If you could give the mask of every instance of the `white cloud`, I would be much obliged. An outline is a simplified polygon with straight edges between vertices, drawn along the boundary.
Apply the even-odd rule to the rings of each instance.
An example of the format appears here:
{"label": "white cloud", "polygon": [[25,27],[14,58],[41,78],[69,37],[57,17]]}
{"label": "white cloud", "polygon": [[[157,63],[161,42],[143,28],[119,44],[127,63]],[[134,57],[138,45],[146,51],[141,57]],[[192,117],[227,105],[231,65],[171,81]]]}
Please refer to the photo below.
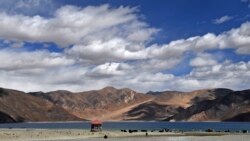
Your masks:
{"label": "white cloud", "polygon": [[[170,75],[171,76],[170,74],[165,74],[159,78],[156,77],[157,75],[142,74],[141,78],[145,78],[148,82],[139,81],[139,80],[143,80],[145,79],[140,79],[136,81],[132,81],[130,82],[134,85],[132,87],[140,88],[142,91],[149,90],[171,90],[188,91],[200,89],[217,88],[228,88],[236,90],[248,89],[250,85],[250,78],[249,80],[250,74],[250,62],[244,62],[234,63],[226,61],[224,63],[220,64],[205,66],[198,67],[192,70],[189,74],[182,76],[173,76],[168,78],[170,79],[164,79],[164,75],[167,75],[166,76]],[[158,79],[159,81],[155,81],[155,79]],[[149,78],[151,79],[146,79]],[[163,80],[165,81],[160,81]]]}
{"label": "white cloud", "polygon": [[17,51],[9,49],[1,49],[0,52],[0,60],[2,60],[1,62],[0,69],[3,70],[9,70],[28,69],[43,68],[54,67],[71,65],[75,63],[75,60],[69,59],[61,54],[57,53],[50,53],[46,51],[37,51],[33,52],[21,51]]}
{"label": "white cloud", "polygon": [[211,78],[225,78],[225,79],[229,78],[236,77],[236,76],[240,78],[245,74],[248,74],[249,72],[250,66],[249,62],[243,62],[235,63],[235,64],[228,62],[223,63],[225,64],[219,64],[207,67],[203,67],[194,69],[192,73],[191,71],[191,76],[198,78],[208,79]]}
{"label": "white cloud", "polygon": [[[123,38],[127,39],[128,37],[132,41],[144,41],[149,39],[157,30],[153,28],[148,28],[146,24],[139,21],[135,14],[135,9],[127,7],[120,7],[116,9],[112,9],[109,5],[104,5],[100,6],[90,6],[83,8],[72,6],[65,6],[58,9],[52,18],[45,18],[37,15],[37,16],[10,15],[5,13],[0,14],[1,21],[0,22],[0,37],[11,40],[23,40],[33,42],[53,42],[62,46],[66,46],[74,44],[85,44],[91,42],[97,38],[102,41],[106,41],[115,38],[113,37]],[[135,34],[145,34],[145,36],[140,38]],[[135,37],[132,40],[131,37]]]}
{"label": "white cloud", "polygon": [[190,65],[196,67],[209,66],[218,64],[217,63],[217,62],[212,55],[208,54],[207,54],[201,53],[203,54],[198,54],[196,58],[195,58],[190,61]]}
{"label": "white cloud", "polygon": [[[191,37],[185,40],[181,40],[173,41],[170,43],[166,45],[160,46],[153,46],[146,49],[148,53],[149,56],[162,57],[168,58],[169,57],[174,57],[181,56],[186,52],[190,51],[197,52],[202,52],[207,50],[218,49],[222,49],[232,48],[236,49],[236,52],[241,53],[243,53],[240,50],[247,48],[250,46],[250,24],[249,22],[245,22],[238,28],[234,28],[228,31],[226,31],[220,34],[216,35],[212,33],[208,33],[202,36],[199,36]],[[247,52],[244,53],[247,54]]]}
{"label": "white cloud", "polygon": [[223,16],[217,19],[214,19],[213,22],[215,24],[221,24],[229,21],[233,19],[235,17],[229,16],[225,15],[227,16]]}
{"label": "white cloud", "polygon": [[169,59],[149,59],[141,61],[138,61],[132,64],[137,67],[134,68],[134,69],[140,72],[157,72],[165,70],[168,70],[175,67],[176,65],[182,61],[182,58],[173,58]]}
{"label": "white cloud", "polygon": [[[0,86],[10,88],[28,91],[40,91],[38,90],[49,91],[59,89],[65,89],[73,91],[79,91],[97,89],[110,85],[120,88],[123,87],[128,87],[143,92],[150,90],[164,90],[168,89],[173,90],[190,91],[190,90],[206,88],[224,87],[236,89],[244,89],[249,88],[250,66],[250,62],[244,62],[234,63],[226,61],[223,63],[218,63],[206,65],[197,65],[189,74],[181,76],[174,76],[173,74],[163,73],[160,68],[155,70],[152,68],[157,67],[157,62],[151,64],[151,68],[146,69],[138,63],[122,63],[112,62],[96,65],[79,64],[68,58],[61,56],[63,55],[40,51],[30,52],[18,52],[11,50],[1,50],[1,60],[7,60],[3,63],[1,63],[0,76],[1,77]],[[201,54],[196,57],[201,57],[205,58],[209,56],[208,54]],[[27,87],[23,87],[25,81]]]}
{"label": "white cloud", "polygon": [[108,77],[124,75],[126,74],[125,70],[128,69],[130,69],[130,66],[126,64],[116,63],[104,63],[106,64],[102,64],[97,66],[90,71],[87,75],[88,76],[100,78],[101,77]]}
{"label": "white cloud", "polygon": [[94,41],[90,44],[83,46],[85,45],[78,45],[74,46],[66,51],[68,55],[79,58],[86,61],[90,61],[93,63],[100,63],[112,61],[122,61],[127,60],[144,59],[146,58],[146,54],[142,51],[131,51],[127,48],[130,46],[134,46],[131,44],[121,39],[117,39],[115,38],[113,39],[105,42],[99,41]]}
{"label": "white cloud", "polygon": [[200,87],[204,88],[207,87],[225,87],[235,89],[247,89],[250,85],[249,86],[250,68],[250,62],[243,62],[235,63],[227,62],[227,61],[222,64],[218,64],[213,66],[197,68],[195,69],[191,72],[189,77],[200,81]]}
{"label": "white cloud", "polygon": [[[200,36],[191,37],[187,39],[179,39],[166,44],[148,44],[159,30],[149,26],[146,22],[141,20],[137,14],[135,8],[125,7],[112,8],[106,4],[100,6],[89,6],[84,8],[72,6],[64,6],[57,10],[52,17],[48,18],[41,16],[29,16],[10,14],[4,12],[0,13],[0,38],[6,41],[4,49],[0,49],[0,60],[2,60],[0,66],[0,86],[4,87],[29,91],[47,91],[59,89],[65,89],[75,91],[79,91],[102,88],[108,85],[133,88],[140,91],[173,89],[171,90],[189,90],[214,87],[227,87],[237,89],[249,88],[249,62],[243,62],[235,63],[229,62],[219,63],[214,55],[205,51],[216,49],[222,50],[229,48],[235,49],[237,54],[249,54],[250,38],[250,22],[244,23],[239,27],[218,34],[210,33]],[[56,53],[44,50],[38,50],[28,51],[21,48],[10,48],[11,46],[20,47],[30,42],[37,42],[44,43],[51,42],[61,46],[64,51]],[[183,61],[185,55],[191,52],[197,54],[189,63],[193,68],[189,74],[185,74],[181,76],[176,76],[167,72]],[[23,87],[24,82],[29,87]]]}
{"label": "white cloud", "polygon": [[250,47],[249,46],[245,46],[247,47],[243,47],[236,50],[238,51],[235,51],[239,54],[250,54]]}
{"label": "white cloud", "polygon": [[170,74],[165,74],[158,72],[160,73],[142,73],[141,75],[137,75],[139,76],[134,79],[137,79],[139,82],[144,83],[160,83],[170,81],[174,78],[174,75]]}
{"label": "white cloud", "polygon": [[158,30],[154,29],[145,29],[135,32],[132,33],[128,35],[128,39],[135,42],[141,42],[139,43],[147,41],[148,42],[150,41],[152,34],[156,33]]}

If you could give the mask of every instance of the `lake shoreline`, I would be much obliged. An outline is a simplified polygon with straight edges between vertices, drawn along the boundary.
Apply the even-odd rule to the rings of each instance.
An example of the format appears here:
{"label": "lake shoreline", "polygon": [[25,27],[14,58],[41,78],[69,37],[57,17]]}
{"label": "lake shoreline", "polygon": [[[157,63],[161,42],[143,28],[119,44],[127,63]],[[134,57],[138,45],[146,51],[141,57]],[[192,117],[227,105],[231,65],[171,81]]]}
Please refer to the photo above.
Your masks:
{"label": "lake shoreline", "polygon": [[[210,130],[219,132],[242,132],[243,130],[250,131],[250,124],[241,122],[155,122],[157,121],[151,122],[118,122],[108,122],[104,121],[102,127],[105,130],[125,130],[123,129],[129,130],[127,129],[136,130],[146,130],[149,132],[154,130],[158,130],[179,131],[203,131]],[[0,128],[13,129],[17,128],[24,129],[79,129],[90,130],[90,122],[82,121],[80,122],[40,122],[18,123],[10,123],[0,124]]]}

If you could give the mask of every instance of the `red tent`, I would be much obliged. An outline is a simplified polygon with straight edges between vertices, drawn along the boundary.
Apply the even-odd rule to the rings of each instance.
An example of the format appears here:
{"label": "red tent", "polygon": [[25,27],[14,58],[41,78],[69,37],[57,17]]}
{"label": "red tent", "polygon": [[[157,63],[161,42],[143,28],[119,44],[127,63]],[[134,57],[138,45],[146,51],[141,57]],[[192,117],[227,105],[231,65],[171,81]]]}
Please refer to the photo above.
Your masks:
{"label": "red tent", "polygon": [[93,120],[89,123],[91,123],[91,132],[98,132],[102,131],[102,121],[96,119],[94,120]]}
{"label": "red tent", "polygon": [[102,125],[102,121],[101,121],[97,119],[93,120],[91,122],[92,125]]}

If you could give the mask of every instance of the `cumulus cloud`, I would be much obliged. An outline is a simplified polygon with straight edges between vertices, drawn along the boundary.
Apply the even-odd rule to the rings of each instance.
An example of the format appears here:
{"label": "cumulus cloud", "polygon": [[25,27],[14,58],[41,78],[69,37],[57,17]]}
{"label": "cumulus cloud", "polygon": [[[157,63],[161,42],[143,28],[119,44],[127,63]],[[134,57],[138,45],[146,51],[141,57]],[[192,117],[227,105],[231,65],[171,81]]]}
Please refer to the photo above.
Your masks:
{"label": "cumulus cloud", "polygon": [[75,60],[71,59],[69,59],[65,56],[62,55],[58,53],[50,53],[47,51],[37,51],[31,52],[21,51],[17,51],[9,49],[1,49],[0,52],[0,58],[1,62],[0,69],[3,70],[9,70],[28,69],[43,68],[52,67],[65,66],[74,64]]}
{"label": "cumulus cloud", "polygon": [[[189,91],[194,89],[218,87],[227,87],[237,89],[249,88],[249,62],[237,62],[235,63],[228,61],[222,63],[218,62],[215,56],[207,52],[209,50],[222,50],[230,48],[234,49],[236,54],[249,54],[250,38],[250,22],[244,23],[239,27],[221,33],[217,35],[213,33],[176,40],[165,44],[149,44],[149,42],[154,41],[154,36],[160,30],[149,25],[138,16],[136,8],[127,7],[121,6],[114,9],[108,5],[102,5],[100,6],[88,6],[83,8],[74,6],[64,6],[56,10],[50,18],[39,15],[12,14],[5,12],[0,12],[0,38],[8,43],[4,44],[4,49],[0,49],[0,60],[2,60],[0,66],[0,86],[4,87],[29,91],[47,91],[59,89],[65,89],[75,91],[98,89],[110,85],[115,86],[119,88],[126,87],[145,92],[149,90],[164,90],[168,89]],[[180,76],[175,75],[167,72],[183,61],[185,55],[190,52],[196,55],[190,59],[189,64],[192,68],[191,72]],[[27,50],[19,48],[29,42],[34,43],[55,43],[64,51],[58,52],[54,52],[46,50],[48,48],[33,50]],[[29,87],[24,87],[24,82]]]}
{"label": "cumulus cloud", "polygon": [[[57,10],[52,18],[45,18],[38,15],[34,16],[15,15],[11,15],[4,13],[0,14],[1,21],[0,22],[0,37],[11,40],[25,40],[31,42],[53,42],[63,47],[68,46],[74,44],[85,44],[91,42],[97,38],[102,41],[106,41],[114,38],[114,37],[131,39],[131,41],[141,42],[149,39],[157,30],[153,28],[148,28],[147,24],[143,22],[140,22],[135,14],[135,8],[125,7],[122,6],[116,9],[112,9],[109,5],[104,5],[100,6],[90,6],[83,8],[72,6],[64,6]],[[137,34],[144,34],[144,37],[139,38]]]}
{"label": "cumulus cloud", "polygon": [[104,63],[106,64],[102,64],[97,66],[90,71],[87,75],[88,76],[100,78],[101,77],[108,77],[124,75],[126,74],[126,71],[124,70],[130,69],[130,66],[128,64],[116,63]]}
{"label": "cumulus cloud", "polygon": [[[241,53],[239,50],[243,48],[248,48],[250,45],[250,23],[248,22],[244,22],[239,28],[235,28],[217,35],[216,35],[212,33],[208,33],[202,36],[199,36],[191,37],[185,40],[172,41],[170,44],[162,46],[151,51],[151,53],[155,53],[155,55],[160,55],[165,56],[165,54],[172,51],[171,55],[172,54],[175,54],[175,56],[182,55],[183,53],[188,51],[201,52],[208,50],[217,49],[223,49],[232,48],[236,49],[236,52]],[[172,42],[175,46],[170,47]],[[154,48],[150,48],[147,50],[149,50]]]}
{"label": "cumulus cloud", "polygon": [[148,59],[140,61],[134,62],[133,65],[137,67],[134,68],[134,70],[141,72],[157,72],[165,70],[168,70],[175,67],[176,65],[182,61],[182,60],[181,56],[180,58],[163,59]]}
{"label": "cumulus cloud", "polygon": [[104,42],[100,41],[94,41],[90,44],[86,45],[76,45],[66,51],[68,55],[76,57],[84,61],[89,61],[93,63],[102,63],[112,61],[120,61],[129,60],[144,59],[147,57],[146,56],[145,52],[141,51],[131,51],[127,48],[130,46],[133,46],[133,44],[131,44],[122,39],[118,39],[114,38],[114,39]]}
{"label": "cumulus cloud", "polygon": [[[165,78],[164,76],[160,76],[162,79],[158,78],[160,80],[157,82],[155,82],[154,78],[156,78],[157,74],[148,75],[151,79],[146,79],[147,77],[145,79],[150,81],[142,83],[142,81],[138,81],[134,82],[132,87],[136,86],[140,88],[144,88],[145,89],[150,88],[150,90],[172,90],[187,91],[200,89],[215,88],[229,88],[237,90],[248,89],[250,80],[249,81],[250,71],[250,62],[243,62],[233,63],[229,61],[225,61],[225,62],[219,64],[219,63],[215,65],[204,66],[198,67],[192,70],[189,74],[182,76],[175,76],[168,74],[163,74],[167,76],[171,76],[167,79],[163,79]],[[144,76],[148,76],[144,74],[143,74]]]}
{"label": "cumulus cloud", "polygon": [[198,54],[196,58],[195,58],[190,61],[190,65],[196,67],[200,67],[207,66],[216,65],[217,63],[217,62],[211,54],[207,54],[201,53],[203,54]]}
{"label": "cumulus cloud", "polygon": [[225,15],[227,16],[223,16],[219,18],[213,20],[213,23],[216,24],[221,24],[229,21],[233,19],[235,17],[229,16]]}
{"label": "cumulus cloud", "polygon": [[244,62],[232,63],[227,61],[221,64],[218,64],[211,66],[202,67],[194,69],[190,74],[189,77],[200,81],[200,87],[210,87],[224,87],[236,89],[245,89],[249,87],[249,83],[250,69],[250,62]]}
{"label": "cumulus cloud", "polygon": [[250,47],[248,46],[244,47],[242,47],[238,49],[237,48],[237,53],[240,54],[250,54]]}

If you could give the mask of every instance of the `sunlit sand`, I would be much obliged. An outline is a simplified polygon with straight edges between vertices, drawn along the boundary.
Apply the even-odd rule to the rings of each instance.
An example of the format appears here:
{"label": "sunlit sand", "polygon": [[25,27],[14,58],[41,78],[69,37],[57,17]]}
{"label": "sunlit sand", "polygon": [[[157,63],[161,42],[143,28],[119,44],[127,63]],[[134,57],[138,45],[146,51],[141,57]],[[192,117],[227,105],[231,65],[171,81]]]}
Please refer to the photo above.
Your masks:
{"label": "sunlit sand", "polygon": [[117,131],[90,132],[89,130],[71,129],[0,129],[0,137],[1,141],[37,141],[41,140],[50,141],[57,141],[61,140],[66,141],[90,140],[96,141],[102,139],[106,134],[109,140],[115,140],[119,139],[121,141],[131,140],[136,138],[137,141],[143,140],[166,141],[179,141],[186,140],[190,141],[197,140],[201,140],[201,139],[205,141],[214,139],[219,141],[223,141],[246,140],[250,138],[249,134],[237,133],[232,134],[230,133],[221,133],[223,132],[217,133],[195,132],[176,133],[174,132],[149,132],[147,137],[145,132],[140,132],[132,133]]}

